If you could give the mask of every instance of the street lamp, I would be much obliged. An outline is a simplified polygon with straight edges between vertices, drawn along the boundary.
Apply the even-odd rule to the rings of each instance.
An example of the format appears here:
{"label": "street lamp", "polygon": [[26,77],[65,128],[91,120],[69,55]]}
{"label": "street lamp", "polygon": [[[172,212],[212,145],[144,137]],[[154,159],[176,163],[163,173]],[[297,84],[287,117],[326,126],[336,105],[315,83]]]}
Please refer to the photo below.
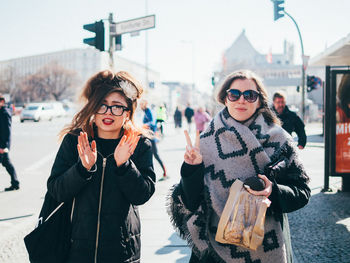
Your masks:
{"label": "street lamp", "polygon": [[297,29],[300,41],[301,47],[302,68],[301,87],[302,98],[301,99],[301,106],[302,118],[305,122],[305,60],[303,43],[301,34],[298,26],[295,20],[290,14],[285,11],[283,6],[282,5],[284,4],[284,0],[270,0],[273,2],[274,6],[274,19],[275,21],[284,16],[284,14],[288,16],[293,22],[295,25]]}

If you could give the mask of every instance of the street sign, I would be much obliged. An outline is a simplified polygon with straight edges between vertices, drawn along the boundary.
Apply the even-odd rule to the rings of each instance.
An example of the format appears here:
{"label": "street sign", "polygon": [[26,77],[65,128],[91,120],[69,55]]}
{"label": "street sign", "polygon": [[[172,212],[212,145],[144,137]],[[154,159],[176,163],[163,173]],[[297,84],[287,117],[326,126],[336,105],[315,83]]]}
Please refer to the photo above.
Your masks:
{"label": "street sign", "polygon": [[151,16],[147,16],[130,20],[119,22],[115,24],[116,26],[116,31],[112,33],[115,33],[119,35],[147,29],[156,27],[155,26],[155,15],[149,15]]}

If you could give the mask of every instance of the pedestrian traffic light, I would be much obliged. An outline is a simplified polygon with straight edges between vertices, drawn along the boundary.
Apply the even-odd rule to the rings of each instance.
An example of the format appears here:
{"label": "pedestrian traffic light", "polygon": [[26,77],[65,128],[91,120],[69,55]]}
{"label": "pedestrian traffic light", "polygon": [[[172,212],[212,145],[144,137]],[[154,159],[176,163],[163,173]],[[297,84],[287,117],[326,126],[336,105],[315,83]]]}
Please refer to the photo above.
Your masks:
{"label": "pedestrian traffic light", "polygon": [[315,76],[311,76],[307,75],[307,92],[311,92],[312,90],[320,88],[322,86],[322,82],[321,78]]}
{"label": "pedestrian traffic light", "polygon": [[116,35],[115,37],[115,41],[116,47],[115,45],[115,50],[119,51],[122,50],[122,35]]}
{"label": "pedestrian traffic light", "polygon": [[274,21],[275,21],[284,16],[284,6],[281,6],[284,4],[284,0],[272,0],[274,5]]}
{"label": "pedestrian traffic light", "polygon": [[214,88],[216,83],[215,82],[215,76],[212,76],[211,79],[212,85]]}
{"label": "pedestrian traffic light", "polygon": [[96,47],[98,50],[103,51],[105,50],[104,45],[105,47],[105,35],[104,37],[105,32],[104,28],[104,24],[102,20],[99,21],[92,24],[89,24],[83,25],[83,28],[88,31],[93,32],[97,35],[96,36],[92,38],[86,38],[82,41],[86,44]]}

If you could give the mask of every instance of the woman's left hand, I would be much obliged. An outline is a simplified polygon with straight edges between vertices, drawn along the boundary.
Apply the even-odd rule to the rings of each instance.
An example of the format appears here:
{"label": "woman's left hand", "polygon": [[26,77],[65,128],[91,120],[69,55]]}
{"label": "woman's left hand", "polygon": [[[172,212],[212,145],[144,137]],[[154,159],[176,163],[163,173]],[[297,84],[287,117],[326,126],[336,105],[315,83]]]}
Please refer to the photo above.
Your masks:
{"label": "woman's left hand", "polygon": [[114,158],[118,167],[125,163],[130,157],[133,154],[136,147],[140,138],[139,133],[136,131],[131,131],[127,134],[129,135],[124,135],[116,148],[114,152]]}
{"label": "woman's left hand", "polygon": [[265,189],[261,191],[257,191],[253,190],[249,187],[245,186],[245,189],[250,193],[254,195],[261,196],[269,197],[271,195],[272,191],[272,182],[264,175],[258,174],[259,178],[261,178],[265,183]]}

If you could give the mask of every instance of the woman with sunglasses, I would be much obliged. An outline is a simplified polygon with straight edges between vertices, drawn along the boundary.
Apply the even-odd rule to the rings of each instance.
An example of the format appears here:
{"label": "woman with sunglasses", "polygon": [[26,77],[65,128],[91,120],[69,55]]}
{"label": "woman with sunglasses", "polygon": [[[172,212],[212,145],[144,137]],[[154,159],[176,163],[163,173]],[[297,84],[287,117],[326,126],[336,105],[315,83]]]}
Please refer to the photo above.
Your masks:
{"label": "woman with sunglasses", "polygon": [[[138,100],[143,91],[141,85],[131,76],[126,72],[113,73],[107,70],[98,73],[91,77],[84,88],[81,97],[85,101],[85,105],[74,117],[70,125],[61,132],[64,137],[52,168],[51,174],[47,182],[48,192],[46,199],[51,198],[58,204],[62,202],[73,204],[70,212],[72,228],[70,250],[66,262],[76,263],[97,262],[140,262],[140,221],[137,206],[143,204],[148,201],[155,191],[155,174],[153,169],[151,141],[142,134],[148,132],[134,126],[134,115]],[[46,205],[50,202],[45,200],[41,215],[45,219],[52,210]]]}
{"label": "woman with sunglasses", "polygon": [[[217,263],[230,262],[292,262],[292,251],[287,217],[286,213],[294,211],[306,205],[310,196],[310,190],[307,184],[309,179],[297,154],[297,149],[290,135],[282,129],[278,119],[269,107],[267,93],[261,81],[252,71],[242,70],[233,73],[227,77],[218,91],[217,100],[225,106],[213,119],[208,128],[197,137],[195,145],[187,137],[187,145],[183,164],[181,168],[181,182],[173,188],[170,198],[170,212],[173,223],[192,248],[190,263],[201,262],[213,262]],[[230,187],[237,178],[242,181],[250,177],[256,177],[261,179],[264,185],[261,191],[256,191],[247,186],[245,190],[254,195],[261,195],[266,197],[272,202],[267,212],[265,222],[265,233],[263,242],[256,251],[229,244],[221,244],[215,240],[218,223],[229,194]]]}

